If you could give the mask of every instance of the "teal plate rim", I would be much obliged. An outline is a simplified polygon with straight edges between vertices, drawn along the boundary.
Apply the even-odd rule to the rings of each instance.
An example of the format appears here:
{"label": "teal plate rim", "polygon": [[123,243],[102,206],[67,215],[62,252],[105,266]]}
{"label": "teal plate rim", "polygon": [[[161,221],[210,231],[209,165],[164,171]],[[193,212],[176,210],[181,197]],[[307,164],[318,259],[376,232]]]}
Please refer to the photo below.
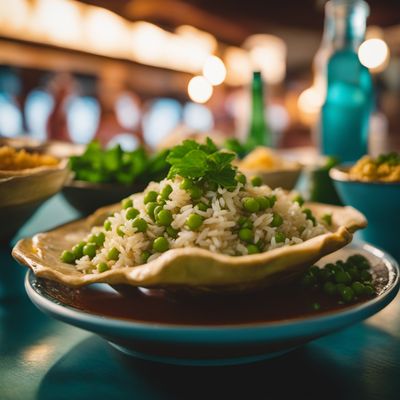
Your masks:
{"label": "teal plate rim", "polygon": [[[186,342],[205,341],[211,340],[215,342],[249,342],[247,334],[251,332],[251,340],[283,339],[306,336],[315,330],[319,332],[319,336],[341,328],[369,317],[381,310],[393,300],[399,290],[400,282],[400,273],[398,264],[394,258],[384,251],[364,242],[357,241],[349,246],[363,250],[383,260],[388,269],[390,275],[388,284],[378,296],[362,303],[326,313],[319,313],[315,316],[302,317],[279,321],[248,323],[228,325],[183,325],[134,321],[102,316],[77,309],[61,303],[42,291],[35,284],[36,278],[31,270],[27,272],[25,280],[25,288],[30,299],[38,308],[58,319],[76,326],[98,333],[105,333],[130,337],[133,332],[136,336],[161,339],[160,333],[163,341],[176,341],[182,339]],[[296,334],[292,334],[295,328]]]}

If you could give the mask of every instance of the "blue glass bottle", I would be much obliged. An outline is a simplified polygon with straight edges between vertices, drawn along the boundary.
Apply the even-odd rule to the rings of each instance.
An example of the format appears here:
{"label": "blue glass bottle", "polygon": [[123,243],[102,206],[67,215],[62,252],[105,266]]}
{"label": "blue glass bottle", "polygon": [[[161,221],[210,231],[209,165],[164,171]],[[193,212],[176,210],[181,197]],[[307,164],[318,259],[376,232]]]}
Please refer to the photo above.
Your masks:
{"label": "blue glass bottle", "polygon": [[331,0],[326,9],[333,20],[334,36],[334,51],[328,62],[327,71],[327,88],[326,99],[322,109],[321,118],[321,149],[323,154],[335,156],[342,162],[355,161],[368,152],[368,133],[369,121],[374,102],[373,97],[374,93],[372,80],[368,69],[360,63],[357,52],[359,46],[364,39],[366,26],[366,21],[369,11],[368,4],[362,0]]}

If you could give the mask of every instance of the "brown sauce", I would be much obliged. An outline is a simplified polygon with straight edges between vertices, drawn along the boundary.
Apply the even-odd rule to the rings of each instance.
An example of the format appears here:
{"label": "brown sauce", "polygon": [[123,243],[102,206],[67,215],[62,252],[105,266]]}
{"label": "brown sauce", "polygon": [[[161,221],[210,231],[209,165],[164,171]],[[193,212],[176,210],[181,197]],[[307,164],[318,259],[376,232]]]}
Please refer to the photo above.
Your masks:
{"label": "brown sauce", "polygon": [[[182,325],[220,325],[235,324],[264,323],[308,317],[329,313],[367,301],[372,297],[363,298],[349,304],[338,304],[338,299],[327,295],[321,292],[301,288],[299,283],[249,294],[235,295],[214,295],[206,296],[172,295],[159,291],[154,295],[145,294],[139,289],[129,288],[129,295],[122,295],[116,291],[102,290],[100,286],[95,285],[77,289],[73,289],[51,281],[41,279],[36,282],[37,289],[64,305],[89,313],[102,316],[140,322],[177,324]],[[388,282],[388,269],[383,265],[376,265],[373,272],[375,285],[379,294]],[[317,302],[320,306],[319,310],[315,310],[313,306]]]}

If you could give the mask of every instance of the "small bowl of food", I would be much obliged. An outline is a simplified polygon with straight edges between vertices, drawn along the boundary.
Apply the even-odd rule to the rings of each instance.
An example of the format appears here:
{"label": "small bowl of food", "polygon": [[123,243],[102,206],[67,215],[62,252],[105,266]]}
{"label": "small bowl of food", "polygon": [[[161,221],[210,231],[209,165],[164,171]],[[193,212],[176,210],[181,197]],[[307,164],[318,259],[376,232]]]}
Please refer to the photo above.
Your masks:
{"label": "small bowl of food", "polygon": [[0,149],[0,219],[2,221],[0,232],[0,241],[7,243],[16,233],[19,229],[44,201],[59,191],[62,187],[68,175],[67,161],[60,160],[50,155],[37,152],[29,152],[23,149],[17,150],[9,146],[2,146]]}
{"label": "small bowl of food", "polygon": [[301,164],[295,161],[285,159],[279,155],[279,153],[266,147],[257,147],[243,158],[238,164],[239,169],[247,176],[251,178],[255,176],[261,178],[261,182],[273,188],[281,187],[286,190],[292,190],[295,186],[302,170]]}
{"label": "small bowl of food", "polygon": [[398,229],[400,225],[400,156],[397,152],[386,155],[382,155],[376,158],[365,156],[353,165],[346,165],[333,168],[330,173],[337,191],[343,202],[360,210],[368,218],[368,227],[360,233],[361,238],[385,249],[395,257],[400,260],[399,234]]}
{"label": "small bowl of food", "polygon": [[123,151],[118,145],[109,149],[102,149],[99,143],[93,141],[86,148],[82,155],[72,156],[69,159],[71,174],[62,191],[64,197],[73,207],[84,215],[88,215],[103,206],[117,202],[131,194],[142,190],[150,180],[157,180],[166,176],[166,166],[165,159],[167,150],[150,157],[142,147],[134,151]]}

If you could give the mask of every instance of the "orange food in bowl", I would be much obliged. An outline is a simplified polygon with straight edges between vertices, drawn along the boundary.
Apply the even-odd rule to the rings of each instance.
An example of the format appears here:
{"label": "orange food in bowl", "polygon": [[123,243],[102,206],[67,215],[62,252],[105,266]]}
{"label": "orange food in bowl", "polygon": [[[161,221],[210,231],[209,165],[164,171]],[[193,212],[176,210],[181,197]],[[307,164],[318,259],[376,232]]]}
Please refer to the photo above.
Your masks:
{"label": "orange food in bowl", "polygon": [[11,147],[7,146],[2,146],[0,149],[0,170],[7,171],[16,171],[33,168],[44,166],[55,166],[59,164],[59,160],[53,157],[48,155],[44,155],[37,153],[30,153],[24,150],[17,150]]}

